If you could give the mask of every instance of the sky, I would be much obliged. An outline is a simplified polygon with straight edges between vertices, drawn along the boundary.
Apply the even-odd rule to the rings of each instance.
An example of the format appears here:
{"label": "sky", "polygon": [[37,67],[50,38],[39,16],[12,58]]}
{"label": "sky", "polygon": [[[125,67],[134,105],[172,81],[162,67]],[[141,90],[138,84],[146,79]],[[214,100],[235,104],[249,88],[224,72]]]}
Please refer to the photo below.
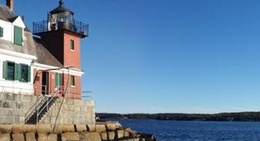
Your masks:
{"label": "sky", "polygon": [[[130,113],[207,113],[253,111],[260,111],[260,0],[255,0],[65,0],[65,6],[73,11],[75,19],[89,24],[89,37],[81,40],[81,50],[82,68],[85,73],[82,79],[83,90],[91,92],[96,105],[95,112]],[[15,0],[15,13],[25,16],[25,22],[31,30],[33,21],[47,20],[47,12],[52,10],[58,6],[58,0]],[[6,0],[0,0],[2,4]]]}

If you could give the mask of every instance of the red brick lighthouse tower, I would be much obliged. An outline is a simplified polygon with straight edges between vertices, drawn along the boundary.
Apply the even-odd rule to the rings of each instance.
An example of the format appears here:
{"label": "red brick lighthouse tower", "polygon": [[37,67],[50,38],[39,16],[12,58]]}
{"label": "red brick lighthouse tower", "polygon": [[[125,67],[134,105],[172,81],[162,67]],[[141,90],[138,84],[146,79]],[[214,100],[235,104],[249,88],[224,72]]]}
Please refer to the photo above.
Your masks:
{"label": "red brick lighthouse tower", "polygon": [[[49,92],[59,86],[65,89],[69,88],[70,92],[67,95],[67,97],[81,99],[81,76],[83,73],[81,69],[80,52],[80,42],[81,38],[84,38],[88,36],[88,25],[78,21],[74,20],[74,13],[70,10],[64,7],[64,2],[61,0],[59,2],[59,6],[53,10],[48,13],[47,19],[39,23],[34,23],[33,28],[33,34],[40,36],[41,40],[45,45],[45,48],[59,61],[62,66],[58,69],[64,72],[56,72],[56,74],[52,74],[48,73],[48,82],[43,81],[48,85]],[[51,82],[51,78],[54,79],[55,77],[55,82]]]}

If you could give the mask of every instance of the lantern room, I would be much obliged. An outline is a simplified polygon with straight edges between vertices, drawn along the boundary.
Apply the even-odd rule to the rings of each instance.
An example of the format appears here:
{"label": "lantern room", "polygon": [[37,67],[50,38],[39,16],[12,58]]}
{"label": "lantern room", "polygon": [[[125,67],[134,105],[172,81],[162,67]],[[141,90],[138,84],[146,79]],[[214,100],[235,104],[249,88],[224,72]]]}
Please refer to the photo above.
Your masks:
{"label": "lantern room", "polygon": [[74,17],[74,13],[69,9],[65,7],[64,8],[64,4],[63,0],[60,0],[59,2],[59,6],[53,10],[48,13],[48,15],[47,20],[45,20],[38,22],[34,22],[33,25],[33,32],[35,35],[39,35],[44,32],[54,31],[61,30],[67,30],[78,34],[83,38],[88,36],[88,24],[86,24],[80,21],[75,20]]}
{"label": "lantern room", "polygon": [[50,12],[48,14],[49,31],[50,30],[66,29],[73,30],[74,26],[73,17],[74,13],[68,9],[64,7],[64,2],[61,0],[59,2],[59,6]]}

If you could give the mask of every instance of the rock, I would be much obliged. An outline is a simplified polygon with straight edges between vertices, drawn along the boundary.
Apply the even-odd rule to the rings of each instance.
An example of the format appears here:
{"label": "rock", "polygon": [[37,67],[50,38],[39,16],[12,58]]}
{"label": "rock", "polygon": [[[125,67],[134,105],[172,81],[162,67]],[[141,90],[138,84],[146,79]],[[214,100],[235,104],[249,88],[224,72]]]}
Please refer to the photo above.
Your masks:
{"label": "rock", "polygon": [[106,133],[108,134],[108,140],[114,140],[115,138],[115,132],[110,132]]}
{"label": "rock", "polygon": [[54,128],[54,132],[57,133],[72,132],[76,131],[75,130],[75,128],[73,124],[63,125],[59,124],[61,125],[56,125]]}
{"label": "rock", "polygon": [[47,141],[57,141],[58,137],[57,138],[57,134],[52,133],[47,136]]}
{"label": "rock", "polygon": [[17,133],[24,133],[23,124],[14,124],[12,129],[12,133],[16,134]]}
{"label": "rock", "polygon": [[47,133],[43,134],[45,133],[38,133],[38,136],[37,141],[48,141],[48,137]]}
{"label": "rock", "polygon": [[106,131],[106,128],[104,124],[97,124],[96,127],[96,132],[100,132],[99,133]]}
{"label": "rock", "polygon": [[4,133],[6,134],[0,134],[0,141],[11,141],[10,136],[10,134],[8,133]]}
{"label": "rock", "polygon": [[52,128],[50,124],[38,124],[37,123],[36,128],[37,133],[51,133],[52,132]]}
{"label": "rock", "polygon": [[133,141],[140,141],[140,139],[138,138],[133,138],[129,140]]}
{"label": "rock", "polygon": [[57,134],[52,134],[54,133],[49,134],[45,133],[42,133],[38,134],[38,140],[36,141],[57,141]]}
{"label": "rock", "polygon": [[123,139],[119,141],[146,141],[144,140],[140,140],[140,138],[131,138],[127,139]]}
{"label": "rock", "polygon": [[35,132],[30,132],[32,133],[26,133],[25,135],[26,141],[35,141],[36,140],[35,136]]}
{"label": "rock", "polygon": [[106,123],[106,126],[107,130],[112,131],[116,130],[117,129],[117,125],[114,123]]}
{"label": "rock", "polygon": [[12,134],[13,141],[25,141],[24,135],[19,133],[20,134]]}
{"label": "rock", "polygon": [[23,125],[23,128],[24,132],[27,132],[25,133],[30,132],[36,132],[36,125],[30,124],[27,124]]}
{"label": "rock", "polygon": [[78,132],[82,132],[87,131],[87,129],[86,125],[76,125],[76,131]]}
{"label": "rock", "polygon": [[115,123],[116,129],[122,129],[123,128],[121,124],[118,122]]}
{"label": "rock", "polygon": [[124,132],[124,136],[126,137],[130,137],[130,131],[129,133],[126,129]]}
{"label": "rock", "polygon": [[87,127],[89,132],[93,132],[96,131],[96,125],[94,124],[91,124],[87,125]]}
{"label": "rock", "polygon": [[128,136],[136,136],[137,135],[136,131],[135,131],[130,128],[126,128],[125,131],[126,132],[128,133],[125,133],[130,135]]}
{"label": "rock", "polygon": [[124,132],[126,131],[122,130],[120,130],[120,129],[116,131],[116,135],[118,139],[125,137],[124,136]]}
{"label": "rock", "polygon": [[62,135],[62,141],[79,141],[80,139],[79,134],[76,132],[69,132],[65,133],[62,133],[61,137]]}
{"label": "rock", "polygon": [[83,141],[102,141],[101,138],[100,134],[96,132],[87,132],[89,133],[85,133],[83,137]]}
{"label": "rock", "polygon": [[0,132],[3,133],[11,133],[13,126],[12,124],[1,124],[0,127]]}
{"label": "rock", "polygon": [[105,123],[104,123],[107,129],[108,130],[113,131],[117,129],[122,129],[122,125],[118,122],[107,122]]}
{"label": "rock", "polygon": [[102,132],[103,133],[100,133],[102,141],[103,140],[108,140],[108,136],[107,132]]}

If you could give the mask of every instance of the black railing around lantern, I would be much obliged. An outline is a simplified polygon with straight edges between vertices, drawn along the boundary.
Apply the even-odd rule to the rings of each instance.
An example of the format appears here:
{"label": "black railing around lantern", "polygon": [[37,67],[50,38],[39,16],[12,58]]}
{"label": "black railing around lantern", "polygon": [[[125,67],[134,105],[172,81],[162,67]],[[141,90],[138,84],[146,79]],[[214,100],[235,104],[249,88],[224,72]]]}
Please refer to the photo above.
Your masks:
{"label": "black railing around lantern", "polygon": [[50,23],[46,20],[42,20],[44,21],[34,22],[33,23],[33,34],[37,34],[36,35],[43,32],[52,31],[63,29],[66,29],[77,33],[83,35],[81,36],[88,37],[89,35],[89,30],[88,32],[89,26],[89,25],[82,22],[76,20],[72,20],[72,22],[58,22]]}

